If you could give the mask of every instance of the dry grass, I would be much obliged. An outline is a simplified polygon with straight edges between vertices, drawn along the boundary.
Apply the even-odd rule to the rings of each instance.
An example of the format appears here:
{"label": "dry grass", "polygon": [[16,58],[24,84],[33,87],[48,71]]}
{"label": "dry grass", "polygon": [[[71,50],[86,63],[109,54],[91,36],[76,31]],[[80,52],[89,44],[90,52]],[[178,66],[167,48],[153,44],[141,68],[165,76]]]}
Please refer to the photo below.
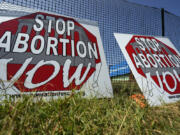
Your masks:
{"label": "dry grass", "polygon": [[130,98],[129,92],[124,92],[123,89],[121,93],[115,95],[114,99],[83,99],[78,96],[80,95],[73,95],[69,98],[54,100],[48,102],[41,100],[37,102],[32,102],[33,98],[27,96],[16,102],[6,100],[1,102],[0,109],[0,134],[6,135],[7,134],[49,134],[80,134],[87,135],[100,134],[104,135],[105,134],[112,135],[116,134],[123,135],[136,135],[147,134],[176,135],[180,134],[180,102],[178,103],[166,105],[159,107],[149,107],[145,102],[146,106],[144,108],[140,107],[132,98]]}

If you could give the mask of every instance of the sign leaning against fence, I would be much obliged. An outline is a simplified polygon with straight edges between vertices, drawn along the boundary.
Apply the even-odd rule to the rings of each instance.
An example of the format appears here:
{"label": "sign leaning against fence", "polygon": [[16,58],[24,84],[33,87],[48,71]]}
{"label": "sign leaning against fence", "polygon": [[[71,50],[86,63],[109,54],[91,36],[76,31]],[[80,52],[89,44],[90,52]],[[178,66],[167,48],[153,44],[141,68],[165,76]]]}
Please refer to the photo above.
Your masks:
{"label": "sign leaning against fence", "polygon": [[[86,96],[109,97],[113,96],[111,84],[105,59],[105,57],[99,30],[95,22],[84,21],[54,14],[42,12],[26,13],[27,12],[8,11],[12,16],[1,15],[0,20],[1,21],[0,28],[0,95],[4,94],[12,96],[19,96],[20,93],[27,94],[35,93],[38,96],[60,96],[69,95],[72,90],[77,91],[83,91]],[[14,16],[14,12],[18,13],[18,16]],[[23,13],[23,16],[19,15]]]}
{"label": "sign leaning against fence", "polygon": [[174,102],[180,99],[180,54],[168,38],[162,37],[145,36],[125,34],[118,34],[114,33],[115,37],[128,63],[137,82],[145,97],[148,101],[150,105],[159,105],[163,103],[169,103]]}

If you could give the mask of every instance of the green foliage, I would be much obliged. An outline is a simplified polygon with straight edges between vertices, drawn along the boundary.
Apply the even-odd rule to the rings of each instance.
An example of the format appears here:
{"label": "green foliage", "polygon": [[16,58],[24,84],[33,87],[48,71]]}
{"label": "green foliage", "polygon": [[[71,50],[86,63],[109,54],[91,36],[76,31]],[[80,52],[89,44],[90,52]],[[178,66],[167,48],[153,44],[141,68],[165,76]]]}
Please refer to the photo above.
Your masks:
{"label": "green foliage", "polygon": [[6,135],[7,134],[12,134],[17,135],[21,134],[25,135],[30,134],[76,134],[89,135],[98,134],[102,135],[106,134],[111,135],[117,134],[124,135],[142,135],[146,134],[163,135],[176,135],[180,134],[180,102],[178,103],[166,105],[159,107],[149,107],[146,103],[146,107],[142,108],[131,99],[127,93],[121,92],[123,93],[116,94],[113,99],[88,99],[80,98],[78,94],[68,97],[64,99],[60,99],[48,101],[41,99],[35,102],[33,101],[33,97],[27,96],[24,97],[15,102],[15,101],[4,100],[0,104],[0,134]]}

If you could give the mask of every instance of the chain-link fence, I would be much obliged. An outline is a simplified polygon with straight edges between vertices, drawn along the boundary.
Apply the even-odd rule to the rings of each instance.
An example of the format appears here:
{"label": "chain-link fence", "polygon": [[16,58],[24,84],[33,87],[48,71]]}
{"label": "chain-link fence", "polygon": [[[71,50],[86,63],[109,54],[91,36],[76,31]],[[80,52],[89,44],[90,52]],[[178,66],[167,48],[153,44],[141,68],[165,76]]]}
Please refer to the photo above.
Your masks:
{"label": "chain-link fence", "polygon": [[[2,0],[0,6],[1,12],[6,12],[6,10],[16,10],[21,11],[25,7],[36,10],[52,12],[68,16],[96,21],[97,21],[99,26],[105,52],[107,63],[109,67],[109,72],[112,79],[112,82],[118,84],[123,81],[129,82],[133,76],[130,74],[130,70],[120,49],[114,37],[113,33],[124,33],[146,35],[151,35],[162,36],[162,24],[161,9],[153,8],[140,5],[128,2],[124,0],[69,0],[9,0]],[[169,37],[178,49],[180,51],[180,17],[178,17],[165,11],[164,16],[165,32],[165,36]],[[13,6],[17,4],[19,6]],[[11,6],[8,4],[13,4]]]}

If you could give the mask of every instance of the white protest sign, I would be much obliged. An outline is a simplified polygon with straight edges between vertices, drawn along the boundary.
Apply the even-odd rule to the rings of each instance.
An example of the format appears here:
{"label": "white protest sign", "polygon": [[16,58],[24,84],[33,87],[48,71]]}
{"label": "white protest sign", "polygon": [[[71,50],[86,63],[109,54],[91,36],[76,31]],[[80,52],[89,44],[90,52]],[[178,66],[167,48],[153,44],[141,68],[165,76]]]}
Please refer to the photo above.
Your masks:
{"label": "white protest sign", "polygon": [[137,82],[145,97],[148,101],[150,105],[159,105],[162,103],[169,103],[174,102],[180,99],[180,54],[168,38],[162,37],[145,36],[137,35],[126,34],[122,34],[114,33],[115,37],[128,63]]}
{"label": "white protest sign", "polygon": [[[31,13],[23,13],[26,15],[16,17],[0,16],[0,81],[1,79],[0,88],[0,95],[4,94],[12,96],[18,97],[20,93],[26,94],[30,94],[34,92],[38,96],[61,96],[68,95],[72,90],[77,91],[84,91],[85,96],[108,97],[112,97],[113,95],[111,83],[106,62],[100,34],[97,24],[95,22],[85,21],[51,13],[39,12],[35,12]],[[8,11],[9,13],[14,11]]]}

